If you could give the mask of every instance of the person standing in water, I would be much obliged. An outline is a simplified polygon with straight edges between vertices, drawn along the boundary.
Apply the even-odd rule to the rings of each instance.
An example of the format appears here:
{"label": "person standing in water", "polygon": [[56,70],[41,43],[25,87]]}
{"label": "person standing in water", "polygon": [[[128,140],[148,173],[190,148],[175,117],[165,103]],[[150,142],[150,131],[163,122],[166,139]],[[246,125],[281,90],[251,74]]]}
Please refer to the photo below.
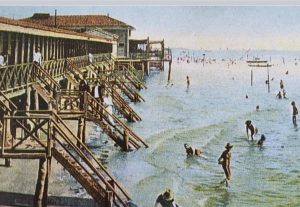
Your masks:
{"label": "person standing in water", "polygon": [[296,116],[298,113],[297,107],[296,106],[295,101],[292,101],[291,103],[293,112],[292,110],[292,121],[295,127],[296,125],[297,127],[297,123]]}
{"label": "person standing in water", "polygon": [[245,122],[246,126],[246,131],[248,139],[249,139],[249,129],[250,131],[251,138],[253,141],[253,137],[256,133],[257,135],[258,129],[253,126],[251,120],[248,120]]}
{"label": "person standing in water", "polygon": [[284,89],[284,85],[282,80],[280,80],[280,89],[283,90]]}
{"label": "person standing in water", "polygon": [[165,192],[159,195],[156,200],[155,205],[154,207],[160,207],[158,206],[167,207],[179,207],[175,202],[174,197],[170,189],[166,189]]}
{"label": "person standing in water", "polygon": [[218,164],[221,164],[224,171],[224,173],[226,177],[226,179],[221,183],[226,182],[226,186],[228,186],[228,182],[231,178],[230,162],[231,160],[231,154],[230,150],[234,146],[229,143],[228,142],[225,146],[225,149],[221,155],[218,160]]}
{"label": "person standing in water", "polygon": [[262,147],[265,140],[266,139],[264,134],[262,134],[260,139],[257,143],[258,146]]}
{"label": "person standing in water", "polygon": [[187,81],[187,88],[189,88],[190,84],[189,76],[186,77]]}

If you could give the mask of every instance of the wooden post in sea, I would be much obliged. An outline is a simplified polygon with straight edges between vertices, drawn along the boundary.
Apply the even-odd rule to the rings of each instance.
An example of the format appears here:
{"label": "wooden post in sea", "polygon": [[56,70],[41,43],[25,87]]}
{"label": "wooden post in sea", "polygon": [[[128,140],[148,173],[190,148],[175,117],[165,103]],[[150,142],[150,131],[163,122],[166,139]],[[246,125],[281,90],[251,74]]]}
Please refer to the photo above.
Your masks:
{"label": "wooden post in sea", "polygon": [[268,80],[268,93],[270,93],[270,86],[269,73],[269,64],[267,64]]}
{"label": "wooden post in sea", "polygon": [[123,136],[124,142],[124,148],[127,152],[129,149],[129,138],[128,133],[126,128],[124,131],[124,136],[123,134],[124,138]]}
{"label": "wooden post in sea", "polygon": [[168,83],[170,81],[171,69],[171,61],[169,61],[169,65],[168,76]]}
{"label": "wooden post in sea", "polygon": [[43,158],[39,159],[39,166],[38,177],[35,191],[34,200],[34,206],[37,206],[42,207],[47,206],[48,188],[49,178],[51,166],[51,158]]}
{"label": "wooden post in sea", "polygon": [[251,70],[251,87],[253,84],[253,70]]}
{"label": "wooden post in sea", "polygon": [[[115,201],[115,196],[113,192],[112,190],[111,192],[111,190],[107,188],[106,191],[106,197],[105,206],[109,207],[113,207],[113,205]],[[114,190],[115,188],[115,184],[113,180],[108,180],[108,182],[113,188]]]}

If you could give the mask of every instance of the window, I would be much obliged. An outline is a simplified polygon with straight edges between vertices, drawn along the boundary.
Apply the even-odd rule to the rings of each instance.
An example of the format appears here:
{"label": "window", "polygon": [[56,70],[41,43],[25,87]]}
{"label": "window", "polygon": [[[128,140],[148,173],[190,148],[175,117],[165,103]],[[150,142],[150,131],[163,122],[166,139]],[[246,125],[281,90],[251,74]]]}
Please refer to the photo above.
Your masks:
{"label": "window", "polygon": [[124,47],[126,45],[123,43],[119,43],[118,46],[120,47]]}

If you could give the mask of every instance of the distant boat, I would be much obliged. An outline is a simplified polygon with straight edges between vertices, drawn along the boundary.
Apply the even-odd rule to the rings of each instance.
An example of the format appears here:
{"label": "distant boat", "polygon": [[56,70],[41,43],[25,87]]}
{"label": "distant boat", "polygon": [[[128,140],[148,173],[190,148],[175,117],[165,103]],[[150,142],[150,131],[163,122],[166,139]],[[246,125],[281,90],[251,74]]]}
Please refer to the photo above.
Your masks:
{"label": "distant boat", "polygon": [[256,64],[254,63],[258,64],[262,63],[265,64],[269,62],[266,60],[247,60],[249,61],[245,61],[249,64]]}
{"label": "distant boat", "polygon": [[267,64],[248,64],[249,67],[270,67],[273,65]]}
{"label": "distant boat", "polygon": [[254,60],[250,60],[246,61],[249,67],[268,67],[272,66],[268,63],[268,60],[262,60],[258,58],[254,58]]}

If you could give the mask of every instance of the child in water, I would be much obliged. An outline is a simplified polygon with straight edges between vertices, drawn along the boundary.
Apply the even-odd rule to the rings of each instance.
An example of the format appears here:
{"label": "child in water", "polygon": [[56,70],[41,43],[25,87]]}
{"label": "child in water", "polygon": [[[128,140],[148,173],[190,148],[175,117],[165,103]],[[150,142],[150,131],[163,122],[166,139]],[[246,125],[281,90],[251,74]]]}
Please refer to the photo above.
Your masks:
{"label": "child in water", "polygon": [[249,139],[249,131],[250,129],[251,140],[255,139],[252,137],[258,133],[258,128],[254,127],[251,122],[251,120],[248,120],[245,122],[246,126],[246,131],[248,139]]}
{"label": "child in water", "polygon": [[298,113],[297,106],[296,108],[295,101],[292,101],[291,103],[293,112],[292,113],[292,121],[295,127],[296,125],[297,127],[297,123],[296,116]]}
{"label": "child in water", "polygon": [[188,155],[193,155],[200,156],[202,152],[199,148],[195,148],[187,144],[184,144],[184,146],[186,150],[187,155],[190,156]]}
{"label": "child in water", "polygon": [[262,145],[263,147],[263,144],[266,138],[265,138],[264,134],[262,134],[260,139],[257,143],[257,145],[261,147]]}

